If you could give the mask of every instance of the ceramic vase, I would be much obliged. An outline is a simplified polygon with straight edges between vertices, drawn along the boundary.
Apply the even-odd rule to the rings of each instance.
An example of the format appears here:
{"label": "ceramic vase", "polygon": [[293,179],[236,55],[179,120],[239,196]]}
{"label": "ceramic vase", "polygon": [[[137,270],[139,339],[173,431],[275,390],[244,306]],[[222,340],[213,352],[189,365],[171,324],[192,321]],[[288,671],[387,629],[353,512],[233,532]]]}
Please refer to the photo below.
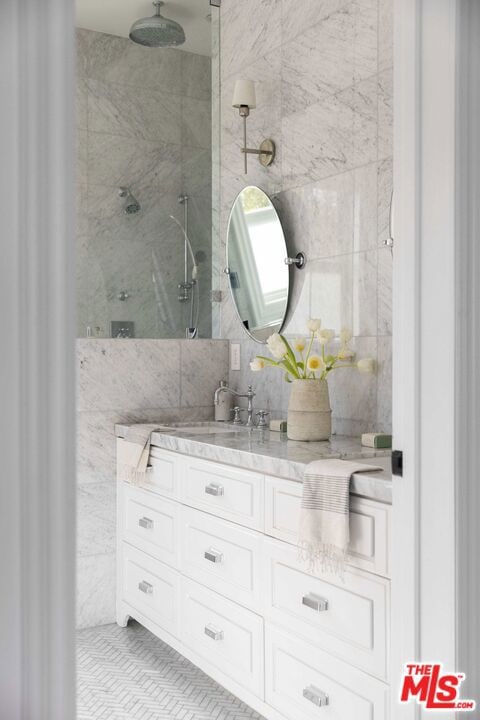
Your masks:
{"label": "ceramic vase", "polygon": [[331,410],[327,380],[311,379],[309,380],[294,380],[292,384],[288,412],[287,434],[289,439],[301,441],[324,441],[329,439],[331,434]]}

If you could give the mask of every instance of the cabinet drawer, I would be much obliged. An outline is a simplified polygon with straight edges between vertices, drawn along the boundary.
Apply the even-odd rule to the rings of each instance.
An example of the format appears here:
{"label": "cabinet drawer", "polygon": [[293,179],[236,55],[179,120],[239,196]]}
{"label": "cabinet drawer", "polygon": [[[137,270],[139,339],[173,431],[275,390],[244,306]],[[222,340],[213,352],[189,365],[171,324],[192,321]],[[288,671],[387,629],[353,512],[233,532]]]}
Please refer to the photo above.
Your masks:
{"label": "cabinet drawer", "polygon": [[309,574],[298,557],[297,548],[277,541],[266,541],[265,548],[266,560],[265,564],[267,589],[266,614],[268,618],[357,667],[382,678],[387,677],[387,628],[389,613],[389,581],[382,578],[353,569],[345,572],[344,581],[331,574],[321,576]]}
{"label": "cabinet drawer", "polygon": [[124,543],[121,550],[122,554],[122,599],[175,637],[178,633],[179,574],[167,566],[154,560],[148,556]]}
{"label": "cabinet drawer", "polygon": [[144,486],[148,489],[159,494],[168,497],[179,498],[179,465],[182,457],[176,453],[167,451],[156,447],[152,447],[150,452],[149,463],[153,471],[147,474]]}
{"label": "cabinet drawer", "polygon": [[182,577],[182,617],[181,630],[183,642],[193,650],[227,675],[263,699],[264,675],[263,622],[262,618],[188,579]]}
{"label": "cabinet drawer", "polygon": [[260,604],[261,560],[261,550],[262,536],[252,530],[246,529],[196,510],[184,507],[181,512],[181,567],[184,574],[239,603],[254,608]]}
{"label": "cabinet drawer", "polygon": [[178,539],[178,518],[179,508],[178,504],[139,489],[126,486],[124,490],[124,536],[125,540],[139,549],[151,555],[155,558],[174,567],[178,567],[179,546]]}
{"label": "cabinet drawer", "polygon": [[263,489],[264,476],[253,472],[241,470],[220,464],[188,457],[184,457],[182,463],[182,499],[185,504],[254,529],[263,530]]}
{"label": "cabinet drawer", "polygon": [[[384,576],[389,577],[389,566],[388,559],[389,553],[388,528],[390,509],[388,505],[350,495],[350,540],[348,564]],[[266,533],[276,538],[294,544],[298,543],[298,530],[302,489],[302,484],[277,478],[265,477],[265,517]]]}
{"label": "cabinet drawer", "polygon": [[388,686],[364,673],[351,667],[327,653],[274,628],[266,624],[266,701],[275,708],[292,720],[380,720],[389,720]]}

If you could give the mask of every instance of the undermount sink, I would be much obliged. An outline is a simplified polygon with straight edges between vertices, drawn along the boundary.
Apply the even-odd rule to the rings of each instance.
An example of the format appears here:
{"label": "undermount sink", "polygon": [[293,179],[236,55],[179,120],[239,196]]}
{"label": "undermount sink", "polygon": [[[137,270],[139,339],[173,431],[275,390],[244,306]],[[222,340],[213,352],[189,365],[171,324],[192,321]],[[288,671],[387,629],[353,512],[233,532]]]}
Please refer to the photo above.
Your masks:
{"label": "undermount sink", "polygon": [[218,422],[201,422],[197,423],[192,423],[188,424],[184,423],[171,423],[159,426],[159,431],[173,430],[187,434],[223,434],[241,431],[247,429],[245,426],[241,425],[226,424]]}

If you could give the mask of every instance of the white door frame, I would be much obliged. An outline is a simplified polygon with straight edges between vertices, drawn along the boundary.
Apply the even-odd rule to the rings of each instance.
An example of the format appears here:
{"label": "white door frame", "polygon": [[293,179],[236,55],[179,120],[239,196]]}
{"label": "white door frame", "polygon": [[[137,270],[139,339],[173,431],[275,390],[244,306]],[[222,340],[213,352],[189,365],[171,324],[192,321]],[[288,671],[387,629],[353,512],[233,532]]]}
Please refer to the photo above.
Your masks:
{"label": "white door frame", "polygon": [[442,661],[449,670],[456,670],[456,606],[455,438],[455,346],[456,339],[455,306],[455,216],[456,0],[395,0],[394,117],[395,243],[393,309],[393,411],[394,447],[404,452],[404,476],[394,479],[392,597],[392,720],[409,720],[420,716],[415,703],[400,707],[398,702],[402,665],[409,661]]}
{"label": "white door frame", "polygon": [[74,462],[74,241],[74,0],[0,0],[0,149],[1,244],[0,277],[1,329],[0,376],[0,435],[1,457],[0,542],[2,553],[2,577],[0,595],[0,716],[9,720],[74,720],[75,467]]}

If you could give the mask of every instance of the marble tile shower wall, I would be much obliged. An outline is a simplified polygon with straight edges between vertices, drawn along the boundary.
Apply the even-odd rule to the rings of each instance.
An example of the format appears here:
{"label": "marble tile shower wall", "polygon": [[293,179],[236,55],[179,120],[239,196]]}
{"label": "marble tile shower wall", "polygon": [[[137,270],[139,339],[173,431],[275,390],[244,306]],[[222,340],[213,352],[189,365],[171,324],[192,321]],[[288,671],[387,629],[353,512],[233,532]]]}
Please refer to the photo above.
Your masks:
{"label": "marble tile shower wall", "polygon": [[[349,370],[330,380],[335,432],[350,434],[391,427],[391,252],[381,244],[388,235],[389,210],[392,188],[392,0],[243,0],[221,0],[221,196],[220,221],[223,258],[229,207],[242,186],[256,183],[272,196],[284,225],[290,252],[305,250],[309,262],[305,272],[292,271],[293,298],[286,328],[287,335],[304,334],[307,316],[321,317],[324,327],[350,326],[354,333],[354,346],[359,356],[375,356],[379,363],[377,376],[361,376]],[[248,363],[260,346],[246,340],[238,325],[222,273],[214,275],[215,287],[224,291],[220,314],[220,336],[242,343],[242,371],[229,373],[231,382],[240,387],[252,382],[258,390],[257,406],[265,406],[275,414],[286,414],[289,388],[273,370],[266,374],[251,374]],[[248,120],[249,143],[256,147],[265,136],[276,140],[278,153],[274,166],[265,170],[251,158],[248,176],[242,175],[241,120],[231,107],[233,85],[238,75],[257,81],[257,107]]]}
{"label": "marble tile shower wall", "polygon": [[228,376],[228,342],[215,340],[106,340],[86,339],[77,341],[77,620],[79,628],[115,622],[115,532],[116,502],[114,425],[119,422],[204,420],[213,419],[213,394],[220,381]]}
{"label": "marble tile shower wall", "polygon": [[[202,307],[200,332],[203,337],[211,337],[210,301],[211,279],[211,58],[178,50],[143,48],[127,39],[86,30],[77,30],[77,110],[78,166],[77,182],[78,240],[77,246],[78,336],[85,337],[87,325],[91,327],[93,335],[110,337],[110,320],[134,320],[136,337],[183,337],[188,305],[177,302],[177,283],[183,280],[183,239],[180,231],[169,217],[171,213],[183,221],[183,209],[178,203],[178,195],[190,195],[190,230],[195,251],[202,251],[199,273]],[[141,205],[141,213],[129,216],[124,215],[118,192],[119,186],[129,186]],[[123,290],[131,295],[126,302],[117,298]]]}

